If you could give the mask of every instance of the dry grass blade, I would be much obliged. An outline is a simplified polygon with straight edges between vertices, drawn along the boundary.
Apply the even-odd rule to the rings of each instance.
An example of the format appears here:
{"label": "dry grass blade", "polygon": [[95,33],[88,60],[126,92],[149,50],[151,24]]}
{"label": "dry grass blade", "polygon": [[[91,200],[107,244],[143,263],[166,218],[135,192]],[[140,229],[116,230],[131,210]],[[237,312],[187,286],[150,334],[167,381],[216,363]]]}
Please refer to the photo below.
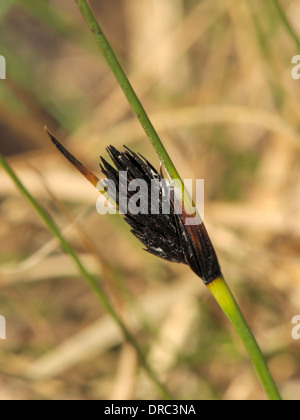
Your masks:
{"label": "dry grass blade", "polygon": [[[300,372],[299,341],[292,338],[291,318],[299,313],[300,290],[299,241],[300,181],[299,154],[300,82],[291,77],[293,57],[299,53],[295,39],[300,37],[300,4],[296,0],[278,1],[294,33],[293,37],[273,5],[277,2],[257,2],[173,0],[128,0],[90,1],[122,61],[183,178],[205,178],[205,222],[215,245],[224,271],[230,277],[254,332],[262,344],[285,399],[300,399]],[[145,351],[158,352],[161,327],[168,327],[168,292],[174,308],[185,294],[177,285],[188,286],[199,301],[194,327],[198,333],[188,332],[186,348],[178,346],[178,359],[168,345],[161,353],[162,369],[176,398],[227,399],[263,399],[263,394],[249,372],[239,343],[228,339],[223,321],[208,295],[197,295],[200,286],[187,277],[185,268],[158,261],[142,252],[139,244],[117,217],[100,218],[95,212],[95,191],[61,159],[42,133],[46,123],[82,161],[99,176],[99,157],[109,143],[121,148],[124,144],[148,157],[158,169],[159,163],[144,139],[142,131],[128,112],[128,106],[89,37],[74,2],[51,2],[52,14],[42,13],[48,6],[37,1],[14,1],[0,2],[1,55],[6,57],[8,79],[0,81],[0,151],[9,159],[22,181],[58,222],[63,233],[92,274],[102,276],[97,263],[52,199],[28,163],[41,171],[50,189],[71,214],[81,215],[78,221],[83,232],[90,237],[104,261],[104,274],[111,277],[120,308],[139,321],[136,330]],[[110,335],[99,327],[94,347],[80,343],[80,335],[102,321],[112,328],[69,260],[1,169],[0,177],[0,314],[7,318],[7,341],[0,341],[0,386],[2,399],[105,399],[118,395],[128,398],[158,397],[153,388],[135,368],[133,359],[123,351],[123,341],[118,332],[102,346],[101,333]],[[68,361],[62,350],[72,338],[80,350]],[[40,362],[41,369],[34,382],[21,376]],[[130,392],[126,393],[123,360],[130,362]],[[253,6],[260,35],[260,42],[248,4]],[[67,27],[56,21],[56,16],[68,16]],[[166,301],[164,309],[160,309],[160,292]],[[157,273],[166,289],[158,289]],[[148,295],[150,308],[147,317],[140,305],[148,307]]]}

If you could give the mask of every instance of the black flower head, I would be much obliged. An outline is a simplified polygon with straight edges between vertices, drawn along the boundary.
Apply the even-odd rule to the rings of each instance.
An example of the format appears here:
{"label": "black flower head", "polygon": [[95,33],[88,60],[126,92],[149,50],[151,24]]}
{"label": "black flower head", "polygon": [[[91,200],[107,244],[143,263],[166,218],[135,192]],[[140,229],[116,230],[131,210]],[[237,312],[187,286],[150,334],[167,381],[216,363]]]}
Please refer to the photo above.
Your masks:
{"label": "black flower head", "polygon": [[[125,152],[120,152],[112,146],[108,146],[107,150],[115,166],[110,165],[105,159],[101,157],[102,162],[101,169],[107,179],[103,181],[107,185],[109,194],[109,186],[113,182],[117,194],[113,197],[119,210],[124,216],[125,221],[129,224],[134,235],[145,247],[145,251],[168,261],[189,265],[192,270],[208,285],[214,280],[223,277],[215,251],[202,221],[199,218],[199,223],[190,225],[186,220],[191,216],[185,212],[184,205],[182,211],[178,212],[178,200],[173,184],[164,179],[150,163],[142,156],[135,153],[125,146]],[[85,177],[94,187],[98,187],[99,179],[80,162],[46,129],[47,133],[55,146]],[[130,206],[130,202],[134,197],[136,191],[132,191],[128,188],[121,188],[121,184],[124,184],[124,175],[126,171],[126,187],[134,180],[142,181],[139,185],[140,212]],[[127,212],[120,211],[125,204]],[[166,211],[165,203],[169,204]],[[156,199],[153,204],[153,195]]]}
{"label": "black flower head", "polygon": [[[135,153],[126,147],[124,152],[120,152],[111,145],[107,149],[115,168],[102,158],[101,170],[108,180],[112,181],[116,187],[116,201],[119,209],[121,203],[125,202],[127,211],[123,218],[130,225],[132,234],[143,243],[147,252],[171,262],[186,264],[199,276],[203,279],[204,283],[208,284],[222,275],[215,251],[202,221],[198,224],[190,225],[186,223],[188,215],[183,211],[177,214],[175,210],[176,204],[176,197],[172,184],[166,181],[144,157]],[[132,180],[143,180],[148,189],[141,186],[139,193],[141,208],[139,213],[130,211],[130,200],[136,192],[120,188],[120,182],[123,172],[127,174],[126,182],[128,186]],[[153,205],[153,194],[148,193],[155,188],[159,189],[154,196],[158,198],[157,215],[150,211]],[[169,197],[169,212],[164,211],[164,197]],[[147,211],[143,211],[142,203],[146,203]]]}

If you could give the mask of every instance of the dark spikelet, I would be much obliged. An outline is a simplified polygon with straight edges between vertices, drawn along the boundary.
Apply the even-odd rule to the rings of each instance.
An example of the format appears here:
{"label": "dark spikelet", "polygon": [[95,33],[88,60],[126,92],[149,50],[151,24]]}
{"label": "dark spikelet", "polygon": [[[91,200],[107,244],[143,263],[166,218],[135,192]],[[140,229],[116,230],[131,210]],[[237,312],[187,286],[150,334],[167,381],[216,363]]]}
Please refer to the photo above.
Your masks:
{"label": "dark spikelet", "polygon": [[222,277],[222,273],[215,250],[207,233],[204,223],[190,226],[185,224],[185,219],[186,215],[184,213],[178,217],[178,226],[180,234],[179,234],[187,263],[194,272],[200,277],[201,277],[206,285],[218,278]]}
{"label": "dark spikelet", "polygon": [[[202,279],[206,285],[222,275],[215,251],[203,223],[191,226],[186,223],[187,215],[184,211],[180,214],[175,214],[174,191],[169,182],[162,179],[159,173],[144,157],[135,153],[126,147],[124,152],[120,152],[111,145],[107,149],[115,168],[101,157],[101,170],[108,180],[112,180],[116,186],[117,194],[116,200],[118,207],[121,200],[126,200],[126,204],[137,191],[120,191],[120,172],[126,171],[128,185],[132,180],[139,179],[146,181],[148,188],[140,188],[139,192],[142,196],[144,203],[148,202],[147,212],[140,211],[137,215],[130,213],[130,206],[124,217],[125,221],[130,225],[132,234],[144,245],[147,252],[171,262],[186,264]],[[159,209],[158,214],[151,214],[151,200],[150,187],[153,180],[159,181],[157,195],[159,199]],[[162,201],[164,196],[170,197],[170,210],[169,214],[164,214]]]}
{"label": "dark spikelet", "polygon": [[[159,214],[151,214],[150,210],[147,214],[133,214],[129,211],[124,217],[125,221],[130,225],[132,234],[146,247],[146,251],[165,260],[178,263],[186,264],[185,256],[181,246],[176,218],[172,210],[172,201],[170,214],[163,214],[161,202],[159,205]],[[126,171],[127,175],[128,183],[135,179],[141,179],[147,182],[148,188],[146,191],[141,190],[144,200],[148,202],[148,209],[151,209],[151,197],[149,194],[152,180],[162,181],[161,176],[151,164],[143,157],[126,148],[125,152],[120,152],[111,145],[107,150],[115,166],[115,169],[104,159],[101,157],[102,164],[100,166],[103,173],[108,180],[113,180],[116,186],[117,192],[117,203],[119,206],[121,195],[125,192],[120,192],[119,185],[119,171]],[[126,191],[126,197],[127,203],[136,192]],[[158,194],[161,199],[163,192],[163,187],[162,185]]]}
{"label": "dark spikelet", "polygon": [[[108,186],[108,195],[110,190],[110,183],[113,182],[116,189],[116,197],[111,197],[116,203],[121,214],[122,213],[121,202],[126,204],[127,211],[123,212],[125,221],[130,225],[132,233],[144,245],[147,252],[169,261],[188,265],[207,285],[222,275],[215,251],[202,221],[195,225],[190,226],[186,221],[188,217],[184,211],[179,214],[175,211],[178,200],[175,195],[174,189],[143,156],[138,155],[125,146],[125,152],[120,152],[111,145],[107,150],[115,167],[101,157],[100,167],[107,180],[103,182]],[[79,161],[45,128],[48,135],[55,146],[96,189],[100,180]],[[128,184],[134,180],[141,180],[138,202],[148,205],[146,209],[140,205],[139,211],[130,211],[131,207],[128,204],[137,191],[129,191]],[[156,200],[155,213],[152,208],[153,192]],[[127,182],[126,188],[120,188],[120,184],[126,179]],[[165,206],[167,196],[168,206]]]}

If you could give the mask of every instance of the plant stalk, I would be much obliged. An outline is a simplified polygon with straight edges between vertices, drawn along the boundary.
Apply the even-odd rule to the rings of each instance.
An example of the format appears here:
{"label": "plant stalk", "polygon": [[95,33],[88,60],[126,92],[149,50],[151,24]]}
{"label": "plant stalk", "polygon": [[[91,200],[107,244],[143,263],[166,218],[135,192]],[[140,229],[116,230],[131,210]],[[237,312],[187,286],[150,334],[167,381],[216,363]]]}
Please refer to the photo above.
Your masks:
{"label": "plant stalk", "polygon": [[[88,4],[86,0],[75,0],[88,27],[92,33],[99,48],[115,76],[127,99],[133,111],[138,119],[155,150],[161,162],[171,179],[180,182],[183,186],[181,178],[148,116],[136,94],[116,56]],[[270,399],[281,400],[279,393],[269,372],[268,368],[261,352],[234,298],[230,290],[223,279],[217,279],[208,286],[221,308],[228,318],[244,344],[248,352],[266,392]],[[185,203],[192,204],[192,199],[185,190]]]}
{"label": "plant stalk", "polygon": [[267,395],[270,400],[281,400],[281,397],[272,377],[262,353],[247,323],[244,318],[238,305],[232,293],[223,278],[218,278],[208,285],[208,288],[223,311],[227,317],[236,332],[242,341],[250,357],[258,376]]}
{"label": "plant stalk", "polygon": [[69,243],[65,239],[51,216],[46,212],[30,193],[23,184],[10,166],[0,153],[0,164],[19,190],[31,204],[54,237],[58,238],[62,248],[73,260],[79,271],[85,279],[108,314],[110,315],[120,328],[128,342],[131,344],[137,353],[146,372],[157,388],[164,399],[171,399],[171,398],[168,392],[158,379],[156,375],[149,365],[141,349],[133,335],[128,329],[109,301],[105,294],[100,287],[95,277],[88,272]]}
{"label": "plant stalk", "polygon": [[277,12],[281,19],[286,30],[293,40],[295,44],[296,48],[300,49],[300,41],[295,31],[289,21],[288,18],[285,13],[278,0],[273,0],[272,2]]}
{"label": "plant stalk", "polygon": [[127,99],[133,111],[153,146],[160,160],[171,179],[180,180],[180,177],[158,134],[148,116],[125,73],[114,52],[104,34],[90,8],[85,0],[75,0],[89,29],[92,33],[101,52],[115,76]]}

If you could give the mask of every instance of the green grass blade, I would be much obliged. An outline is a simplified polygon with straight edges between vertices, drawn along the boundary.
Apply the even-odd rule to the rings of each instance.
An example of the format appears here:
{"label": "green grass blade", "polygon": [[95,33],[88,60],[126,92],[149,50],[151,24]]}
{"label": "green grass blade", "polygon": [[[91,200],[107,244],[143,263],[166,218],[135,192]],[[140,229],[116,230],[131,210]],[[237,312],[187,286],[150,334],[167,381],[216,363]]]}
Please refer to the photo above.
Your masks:
{"label": "green grass blade", "polygon": [[285,13],[278,0],[273,0],[272,3],[274,6],[287,32],[290,36],[294,42],[298,50],[300,50],[300,40],[297,35],[295,31],[289,21]]}
{"label": "green grass blade", "polygon": [[125,325],[119,316],[116,312],[106,296],[99,286],[97,280],[86,269],[71,246],[63,236],[52,218],[42,207],[26,188],[1,154],[0,155],[0,164],[4,170],[15,184],[20,193],[24,195],[45,224],[54,237],[56,237],[59,241],[63,250],[71,257],[79,271],[86,280],[92,290],[106,311],[114,320],[118,325],[126,338],[136,351],[145,370],[150,378],[156,386],[163,398],[170,399],[170,397],[165,387],[161,384],[156,375],[148,364],[144,355],[134,337]]}
{"label": "green grass blade", "polygon": [[224,280],[221,278],[212,282],[208,287],[209,289],[227,317],[234,329],[238,334],[246,349],[264,389],[265,389],[267,395],[270,400],[281,400],[281,397],[269,370],[263,355],[248,325],[245,320],[237,303],[230,290]]}
{"label": "green grass blade", "polygon": [[115,76],[127,99],[132,109],[153,146],[157,154],[171,179],[181,179],[170,157],[162,143],[153,125],[130,83],[116,56],[94,16],[90,8],[85,0],[75,0],[81,12],[83,17],[94,37],[96,42],[108,64]]}
{"label": "green grass blade", "polygon": [[[132,87],[102,30],[95,18],[86,0],[75,0],[81,12],[84,19],[93,35],[100,50],[104,56],[110,68],[114,74],[128,101],[132,109],[136,115],[159,157],[170,177],[181,181],[180,177],[157,133]],[[212,282],[215,286],[211,290],[215,298],[245,345],[262,382],[264,388],[270,399],[279,400],[281,399],[274,382],[269,372],[265,361],[259,348],[228,287],[223,280]]]}

